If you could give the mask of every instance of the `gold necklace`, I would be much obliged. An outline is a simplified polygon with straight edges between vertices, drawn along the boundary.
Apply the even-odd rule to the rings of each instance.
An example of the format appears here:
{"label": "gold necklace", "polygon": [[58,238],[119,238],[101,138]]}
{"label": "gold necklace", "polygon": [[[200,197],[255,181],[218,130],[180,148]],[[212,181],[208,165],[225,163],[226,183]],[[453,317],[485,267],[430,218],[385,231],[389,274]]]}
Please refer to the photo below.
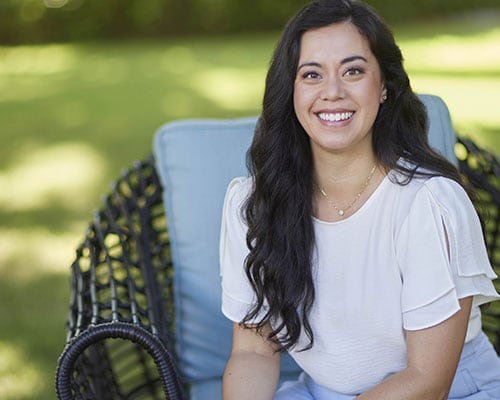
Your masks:
{"label": "gold necklace", "polygon": [[376,165],[374,165],[371,170],[366,181],[359,192],[358,191],[355,197],[347,206],[343,208],[339,208],[330,200],[328,198],[326,191],[322,188],[321,188],[316,184],[320,192],[323,197],[327,198],[327,199],[336,211],[339,216],[344,216],[345,212],[347,212],[357,201],[361,196],[369,184],[374,174],[376,167]]}

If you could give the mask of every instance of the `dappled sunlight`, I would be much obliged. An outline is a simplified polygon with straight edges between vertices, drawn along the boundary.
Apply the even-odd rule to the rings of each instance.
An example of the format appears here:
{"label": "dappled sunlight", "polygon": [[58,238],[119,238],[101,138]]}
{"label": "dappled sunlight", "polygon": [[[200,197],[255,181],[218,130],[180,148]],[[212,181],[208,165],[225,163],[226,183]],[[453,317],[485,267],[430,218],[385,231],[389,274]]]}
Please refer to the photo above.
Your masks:
{"label": "dappled sunlight", "polygon": [[469,37],[444,35],[432,38],[414,39],[408,41],[400,40],[399,44],[403,52],[406,62],[406,66],[410,71],[414,69],[419,71],[426,70],[430,72],[448,71],[461,72],[466,71],[475,74],[479,77],[482,71],[493,71],[500,75],[500,43],[498,39],[500,32],[499,28],[483,33]]}
{"label": "dappled sunlight", "polygon": [[108,85],[114,85],[132,77],[132,73],[127,59],[112,56],[108,54],[88,53],[87,49],[76,44],[46,44],[34,46],[0,47],[0,102],[27,101],[51,96],[65,91],[70,79],[78,79],[91,84]]}
{"label": "dappled sunlight", "polygon": [[[9,279],[13,279],[24,282],[39,278],[39,273],[68,273],[70,264],[74,256],[74,249],[81,238],[72,231],[61,234],[56,234],[45,228],[40,228],[34,227],[26,229],[0,229],[0,277],[8,275]],[[83,231],[81,235],[83,238]]]}
{"label": "dappled sunlight", "polygon": [[500,126],[500,121],[498,109],[498,105],[500,102],[500,79],[474,79],[452,78],[425,76],[420,75],[411,76],[413,89],[420,93],[428,93],[437,94],[444,99],[447,104],[451,114],[453,121],[465,125],[475,125],[495,127]]}
{"label": "dappled sunlight", "polygon": [[17,78],[15,82],[11,80],[2,80],[2,76],[0,74],[0,104],[2,103],[6,104],[10,102],[22,102],[34,100],[47,97],[56,94],[61,91],[61,86],[36,77],[23,76],[22,78]]}
{"label": "dappled sunlight", "polygon": [[27,354],[18,346],[0,341],[0,398],[3,400],[15,400],[31,396],[35,398],[40,389],[44,384],[42,376],[35,366],[31,364],[29,355]]}
{"label": "dappled sunlight", "polygon": [[78,61],[78,54],[74,45],[56,45],[5,47],[0,47],[0,102],[27,101],[52,95],[61,91],[61,84],[55,82],[53,78],[61,79],[74,68]]}
{"label": "dappled sunlight", "polygon": [[[208,100],[223,109],[230,111],[242,111],[260,107],[264,86],[264,82],[266,71],[264,67],[260,69],[254,68],[234,68],[209,64],[200,61],[193,50],[185,46],[173,46],[163,51],[160,67],[177,80],[176,85],[187,87],[189,91]],[[189,107],[192,107],[193,100],[179,92],[169,93],[165,95],[162,108],[170,112],[173,110],[183,112],[189,111]],[[196,110],[192,110],[195,115]]]}
{"label": "dappled sunlight", "polygon": [[214,69],[202,72],[196,75],[190,82],[192,90],[196,90],[203,96],[207,98],[221,107],[229,110],[238,111],[255,108],[260,106],[264,88],[265,70],[245,70],[225,68],[214,68]]}
{"label": "dappled sunlight", "polygon": [[3,75],[5,80],[7,75],[30,75],[43,76],[55,74],[60,74],[73,68],[78,61],[78,56],[74,45],[70,44],[48,44],[50,45],[5,47],[0,47],[0,79]]}
{"label": "dappled sunlight", "polygon": [[[439,95],[447,104],[456,129],[461,134],[477,131],[477,127],[489,130],[497,130],[500,125],[500,115],[498,111],[500,100],[500,28],[496,28],[465,36],[442,35],[424,38],[400,39],[399,43],[405,59],[405,64],[411,80],[413,89],[420,93],[429,93]],[[484,143],[490,143],[477,135],[473,138]],[[500,151],[498,147],[493,151]]]}
{"label": "dappled sunlight", "polygon": [[32,151],[27,154],[20,154],[16,157],[17,163],[0,171],[0,187],[9,189],[0,191],[0,207],[7,211],[21,211],[44,208],[56,204],[61,205],[70,210],[79,210],[87,205],[94,196],[92,188],[100,182],[100,177],[106,173],[107,165],[104,159],[87,143],[71,143],[56,144]]}

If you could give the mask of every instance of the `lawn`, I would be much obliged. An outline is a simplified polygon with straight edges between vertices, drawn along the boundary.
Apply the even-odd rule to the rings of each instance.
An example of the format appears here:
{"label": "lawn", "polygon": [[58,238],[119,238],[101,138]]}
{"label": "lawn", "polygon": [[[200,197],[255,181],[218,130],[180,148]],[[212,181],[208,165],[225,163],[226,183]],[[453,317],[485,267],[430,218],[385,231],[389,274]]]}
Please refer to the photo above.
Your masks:
{"label": "lawn", "polygon": [[[65,341],[65,322],[68,299],[68,267],[93,209],[99,205],[101,195],[123,168],[150,153],[153,133],[164,122],[180,118],[231,117],[258,114],[265,73],[277,34],[148,41],[109,42],[8,47],[0,47],[0,136],[4,145],[0,147],[0,321],[0,398],[4,400],[52,399],[55,363]],[[406,59],[406,64],[416,91],[441,95],[448,104],[457,131],[491,150],[500,151],[500,30],[494,21],[471,19],[397,27],[395,31]]]}

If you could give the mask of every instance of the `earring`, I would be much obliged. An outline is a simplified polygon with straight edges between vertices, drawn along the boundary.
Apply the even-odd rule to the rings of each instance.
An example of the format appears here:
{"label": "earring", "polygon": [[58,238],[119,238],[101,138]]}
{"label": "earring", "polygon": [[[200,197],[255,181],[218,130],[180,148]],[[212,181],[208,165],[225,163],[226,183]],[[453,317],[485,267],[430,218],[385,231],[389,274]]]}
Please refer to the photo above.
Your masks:
{"label": "earring", "polygon": [[382,96],[382,102],[385,102],[387,99],[387,95],[385,92]]}

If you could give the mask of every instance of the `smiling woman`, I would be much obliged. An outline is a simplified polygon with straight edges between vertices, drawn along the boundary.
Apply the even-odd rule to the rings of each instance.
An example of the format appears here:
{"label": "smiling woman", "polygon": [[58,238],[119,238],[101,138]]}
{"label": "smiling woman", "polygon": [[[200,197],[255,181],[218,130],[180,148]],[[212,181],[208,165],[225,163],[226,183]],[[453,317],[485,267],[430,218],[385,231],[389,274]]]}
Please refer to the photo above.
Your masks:
{"label": "smiling woman", "polygon": [[[500,360],[482,330],[479,306],[500,298],[491,281],[496,278],[489,261],[478,216],[455,166],[431,148],[427,139],[427,111],[412,89],[402,63],[402,54],[387,26],[367,4],[348,0],[316,0],[303,7],[286,26],[276,48],[266,79],[262,114],[247,157],[251,176],[235,178],[229,185],[224,206],[221,239],[222,311],[233,324],[233,345],[223,378],[223,400],[255,398],[281,400],[306,399],[324,400],[463,399],[500,396]],[[298,381],[287,382],[278,388],[280,353],[287,351],[304,371]],[[489,373],[486,384],[482,378]]]}
{"label": "smiling woman", "polygon": [[[195,117],[220,117],[254,115],[258,113],[268,60],[277,34],[253,34],[212,37],[195,37],[158,40],[7,46],[0,46],[0,134],[3,145],[0,150],[0,180],[4,189],[0,195],[1,247],[0,254],[1,300],[13,307],[3,307],[0,339],[4,345],[2,352],[23,361],[28,353],[31,365],[43,381],[35,388],[31,387],[31,374],[23,374],[17,361],[4,362],[0,376],[14,383],[11,400],[24,396],[23,388],[36,390],[25,399],[53,400],[53,365],[61,349],[66,313],[69,262],[92,209],[99,203],[99,194],[108,190],[109,183],[121,168],[150,151],[152,132],[166,120]],[[422,93],[434,93],[444,97],[450,108],[457,131],[462,135],[472,135],[475,141],[496,152],[500,151],[500,115],[497,111],[500,89],[500,32],[497,21],[438,19],[436,23],[402,24],[395,28],[415,90]],[[42,1],[30,1],[31,5],[46,12]],[[42,299],[50,302],[51,316],[47,315]],[[35,17],[40,10],[34,9],[24,15]],[[37,185],[30,187],[22,182],[27,179]],[[19,281],[32,283],[17,287]],[[14,345],[11,353],[6,346]],[[38,182],[42,177],[48,183]]]}
{"label": "smiling woman", "polygon": [[[357,146],[366,146],[371,149],[372,127],[386,91],[377,61],[371,52],[367,41],[352,24],[344,23],[308,31],[302,36],[299,62],[294,88],[294,109],[299,121],[309,137],[314,160],[322,160],[321,152],[353,150]],[[314,168],[317,172],[327,170],[318,165]],[[373,158],[364,160],[368,164],[374,164]],[[332,36],[338,40],[332,41]],[[359,154],[363,153],[360,147]],[[322,180],[319,176],[317,182]]]}

